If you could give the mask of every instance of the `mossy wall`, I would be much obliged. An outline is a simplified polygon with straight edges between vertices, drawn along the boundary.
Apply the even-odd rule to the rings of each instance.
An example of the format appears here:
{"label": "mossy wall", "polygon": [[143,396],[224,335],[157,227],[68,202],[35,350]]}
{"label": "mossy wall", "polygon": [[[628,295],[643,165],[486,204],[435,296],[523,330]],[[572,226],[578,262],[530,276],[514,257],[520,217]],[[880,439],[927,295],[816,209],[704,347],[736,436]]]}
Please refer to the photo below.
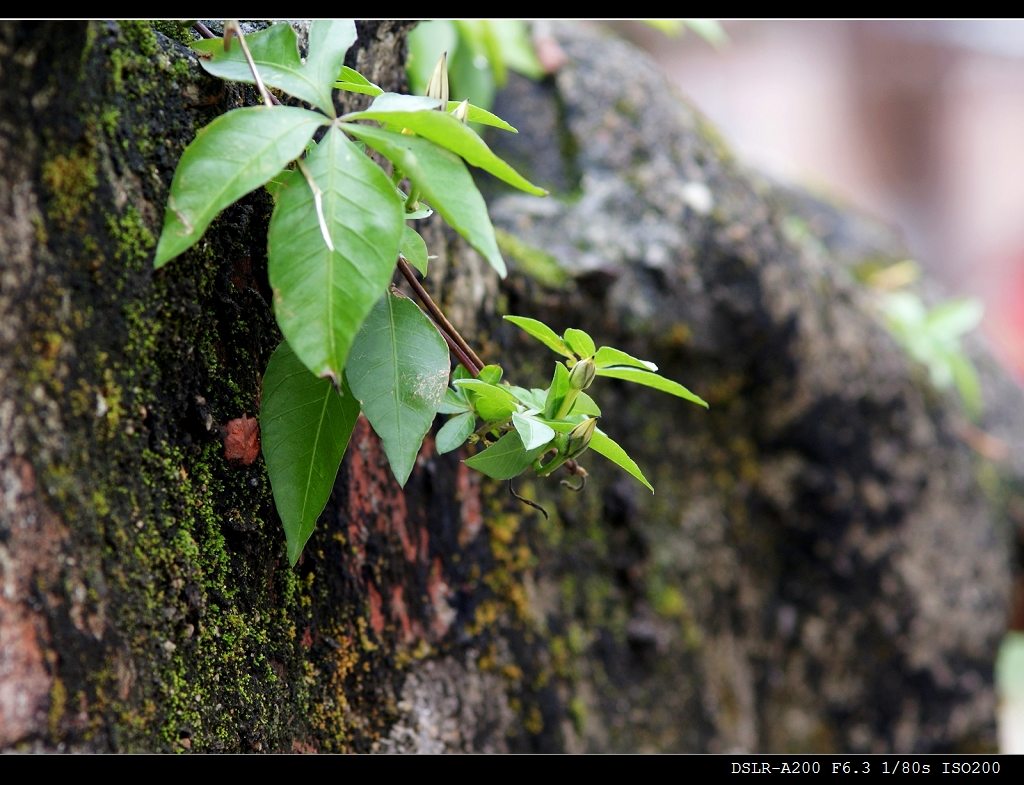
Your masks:
{"label": "mossy wall", "polygon": [[[424,528],[429,504],[456,515],[454,464],[443,467],[447,476],[403,497],[384,472],[379,449],[365,429],[353,440],[360,459],[352,461],[309,556],[296,571],[288,568],[263,462],[244,465],[224,458],[223,435],[228,422],[258,412],[261,372],[279,337],[271,314],[264,262],[269,197],[257,193],[224,212],[195,249],[155,274],[151,262],[169,182],[181,151],[202,124],[253,96],[205,75],[185,45],[193,36],[185,26],[100,22],[85,24],[4,24],[0,46],[4,77],[2,123],[3,203],[2,457],[7,498],[0,529],[6,596],[0,618],[7,669],[0,709],[0,746],[18,749],[181,750],[367,750],[392,722],[404,663],[426,656],[444,626],[420,607],[444,577]],[[405,24],[361,24],[360,44],[349,56],[382,84],[400,85]]]}
{"label": "mossy wall", "polygon": [[[559,191],[553,200],[502,199],[497,208],[514,274],[502,288],[478,257],[435,224],[429,229],[432,289],[481,353],[533,385],[550,374],[550,358],[500,323],[500,312],[522,313],[589,328],[603,341],[650,356],[713,402],[710,414],[612,385],[602,394],[607,426],[650,471],[657,497],[588,459],[594,478],[580,496],[525,480],[517,491],[542,500],[552,516],[547,521],[427,442],[404,493],[392,480],[376,436],[360,422],[327,509],[299,567],[290,569],[261,458],[246,466],[223,456],[227,424],[258,413],[261,371],[278,341],[264,266],[269,196],[257,192],[224,212],[194,249],[156,273],[150,263],[171,176],[181,151],[205,122],[255,95],[205,76],[186,46],[194,35],[184,24],[96,23],[0,24],[0,599],[0,749],[129,751],[912,750],[984,747],[993,740],[990,646],[1000,630],[1008,568],[997,517],[972,475],[972,457],[950,426],[953,415],[886,338],[839,269],[787,239],[779,195],[739,168],[708,127],[624,44],[560,33],[573,59],[556,77],[512,96],[522,146],[505,150]],[[348,62],[385,88],[401,87],[404,24],[365,23]],[[687,182],[700,182],[715,198],[710,213],[687,205]],[[948,577],[938,606],[929,596],[929,575]],[[972,526],[958,539],[947,525],[957,515]],[[629,86],[608,75],[636,73]]]}

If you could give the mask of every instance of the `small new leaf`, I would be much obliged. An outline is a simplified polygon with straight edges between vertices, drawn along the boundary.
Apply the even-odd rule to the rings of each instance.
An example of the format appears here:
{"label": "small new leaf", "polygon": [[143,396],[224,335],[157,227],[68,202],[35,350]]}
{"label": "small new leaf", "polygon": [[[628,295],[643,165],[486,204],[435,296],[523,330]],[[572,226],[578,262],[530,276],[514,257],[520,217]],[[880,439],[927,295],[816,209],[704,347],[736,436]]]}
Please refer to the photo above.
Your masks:
{"label": "small new leaf", "polygon": [[427,275],[429,261],[428,250],[420,234],[406,224],[403,229],[400,249],[401,253],[411,265],[419,271],[423,276]]}
{"label": "small new leaf", "polygon": [[596,347],[590,335],[582,330],[574,328],[567,328],[563,334],[564,342],[576,355],[582,359],[591,358],[596,352]]}
{"label": "small new leaf", "polygon": [[599,369],[616,366],[633,367],[652,372],[658,371],[658,366],[652,362],[638,359],[627,353],[612,347],[602,346],[597,351],[594,357],[595,363]]}
{"label": "small new leaf", "polygon": [[335,88],[350,92],[374,96],[380,95],[385,92],[383,89],[368,80],[361,74],[357,71],[347,66],[342,66],[338,79],[334,84]]}
{"label": "small new leaf", "polygon": [[618,444],[599,429],[594,431],[589,443],[590,449],[606,458],[617,465],[639,481],[654,494],[654,489],[645,477],[639,467]]}
{"label": "small new leaf", "polygon": [[[469,123],[476,123],[493,127],[513,133],[519,133],[516,128],[501,118],[486,110],[470,103],[468,106],[468,111],[466,119]],[[446,111],[452,112],[462,103],[458,101],[449,101],[446,107]]]}
{"label": "small new leaf", "polygon": [[570,376],[566,366],[560,362],[556,362],[556,366],[544,405],[544,413],[547,418],[555,418],[562,407],[565,399],[570,390],[569,380]]}
{"label": "small new leaf", "polygon": [[525,450],[529,451],[544,446],[554,438],[556,432],[547,425],[532,417],[514,413],[512,417],[512,422],[516,431],[520,436]]}
{"label": "small new leaf", "polygon": [[531,450],[525,449],[520,436],[517,431],[510,431],[500,438],[497,442],[481,452],[465,461],[466,465],[494,479],[503,480],[511,479],[522,473],[540,454],[545,448],[541,447]]}
{"label": "small new leaf", "polygon": [[477,414],[486,422],[497,422],[507,420],[517,410],[517,401],[513,394],[506,388],[478,379],[465,379],[455,382],[456,386],[465,391],[468,398]]}
{"label": "small new leaf", "polygon": [[578,415],[582,414],[597,417],[601,416],[601,411],[593,399],[585,393],[580,392],[577,397],[570,411],[570,415]]}
{"label": "small new leaf", "polygon": [[501,381],[503,374],[503,369],[498,364],[489,364],[482,367],[477,374],[477,378],[482,381],[492,385],[496,385]]}
{"label": "small new leaf", "polygon": [[438,454],[443,454],[458,449],[469,437],[475,430],[476,417],[472,412],[464,412],[448,420],[437,433],[435,443]]}
{"label": "small new leaf", "polygon": [[650,387],[654,389],[674,395],[708,409],[708,404],[701,398],[678,383],[651,372],[633,368],[624,368],[615,367],[598,369],[597,376],[619,379]]}
{"label": "small new leaf", "polygon": [[573,352],[559,336],[549,327],[538,320],[527,317],[505,315],[504,319],[514,324],[532,337],[536,339],[555,352],[570,359],[574,358]]}

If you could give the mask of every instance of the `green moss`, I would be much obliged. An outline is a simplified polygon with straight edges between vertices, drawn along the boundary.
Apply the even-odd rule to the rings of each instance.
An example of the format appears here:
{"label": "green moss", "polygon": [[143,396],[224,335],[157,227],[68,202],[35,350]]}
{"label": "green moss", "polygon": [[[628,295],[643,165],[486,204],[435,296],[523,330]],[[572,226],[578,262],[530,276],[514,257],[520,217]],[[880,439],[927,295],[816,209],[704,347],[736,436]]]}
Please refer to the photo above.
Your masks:
{"label": "green moss", "polygon": [[575,696],[569,701],[568,708],[568,713],[577,734],[582,734],[586,727],[588,714],[585,701],[580,696]]}
{"label": "green moss", "polygon": [[59,678],[54,678],[50,690],[49,698],[50,702],[48,713],[48,728],[51,738],[55,740],[60,739],[61,727],[66,711],[67,693],[63,681]]}
{"label": "green moss", "polygon": [[55,155],[44,163],[42,169],[42,180],[47,189],[49,199],[48,216],[63,228],[70,228],[79,217],[81,213],[91,202],[98,183],[94,154],[89,151]]}
{"label": "green moss", "polygon": [[131,92],[139,96],[147,96],[156,86],[144,77],[150,74],[157,56],[160,51],[156,36],[150,22],[122,21],[118,23],[118,33],[121,44],[108,52],[112,83],[115,89],[120,92],[130,88]]}
{"label": "green moss", "polygon": [[188,46],[195,38],[191,31],[191,25],[185,21],[167,20],[159,20],[151,23],[154,30],[170,38]]}
{"label": "green moss", "polygon": [[114,137],[118,130],[118,126],[120,119],[120,110],[116,107],[109,107],[101,112],[99,116],[99,120],[104,133],[109,137]]}
{"label": "green moss", "polygon": [[529,244],[512,234],[502,229],[495,229],[496,238],[500,251],[514,261],[520,271],[542,285],[558,289],[565,288],[570,279],[556,258],[545,251]]}

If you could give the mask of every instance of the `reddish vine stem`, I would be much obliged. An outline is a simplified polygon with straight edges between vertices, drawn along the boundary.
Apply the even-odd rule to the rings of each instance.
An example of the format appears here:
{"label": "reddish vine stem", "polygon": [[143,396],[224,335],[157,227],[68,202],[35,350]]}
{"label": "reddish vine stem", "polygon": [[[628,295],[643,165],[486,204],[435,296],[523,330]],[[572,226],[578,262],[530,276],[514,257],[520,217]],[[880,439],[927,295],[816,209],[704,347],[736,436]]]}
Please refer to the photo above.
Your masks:
{"label": "reddish vine stem", "polygon": [[458,345],[464,355],[472,362],[463,364],[475,377],[484,366],[484,364],[465,340],[450,322],[420,283],[414,271],[405,258],[400,253],[398,261],[398,268],[420,301],[445,335],[450,337],[451,341]]}
{"label": "reddish vine stem", "polygon": [[458,359],[460,363],[469,370],[474,377],[478,376],[478,372],[475,368],[472,361],[445,331],[437,324],[439,330],[452,352]]}
{"label": "reddish vine stem", "polygon": [[203,38],[211,39],[216,37],[214,33],[204,24],[196,19],[192,26]]}

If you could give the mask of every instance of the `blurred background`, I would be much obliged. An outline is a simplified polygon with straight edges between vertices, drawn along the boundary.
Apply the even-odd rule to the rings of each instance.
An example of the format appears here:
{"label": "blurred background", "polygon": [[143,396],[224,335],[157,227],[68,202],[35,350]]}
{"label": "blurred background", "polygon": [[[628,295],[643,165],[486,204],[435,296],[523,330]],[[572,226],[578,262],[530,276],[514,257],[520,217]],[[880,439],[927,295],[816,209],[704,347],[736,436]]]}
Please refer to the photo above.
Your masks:
{"label": "blurred background", "polygon": [[[924,304],[907,294],[880,301],[891,329],[912,356],[928,365],[936,386],[956,385],[969,416],[976,417],[981,409],[974,373],[959,346],[960,336],[977,328],[1018,381],[1024,377],[1024,21],[766,21],[646,20],[581,23],[607,26],[647,51],[691,102],[711,120],[741,162],[781,182],[808,188],[826,200],[870,214],[900,232],[915,264],[893,266],[923,272],[938,283],[949,303],[926,313]],[[491,23],[463,20],[424,22],[410,35],[409,73],[413,91],[423,94],[440,52],[447,52],[453,95],[469,96],[476,105],[490,106],[509,69],[533,78],[558,69],[565,55],[552,42],[547,21]],[[1002,750],[1024,754],[1024,631],[1010,631],[997,657],[1000,698]]]}
{"label": "blurred background", "polygon": [[[1024,21],[720,21],[720,32],[631,22],[614,23],[617,31],[650,52],[689,99],[716,124],[741,160],[781,180],[806,186],[832,200],[850,203],[901,229],[914,259],[952,295],[976,296],[985,306],[981,332],[1019,380],[1024,380]],[[1002,751],[1024,753],[1024,632],[1010,632],[997,658]]]}
{"label": "blurred background", "polygon": [[666,32],[637,22],[615,23],[618,31],[652,53],[687,97],[716,124],[742,160],[783,180],[802,184],[835,199],[852,203],[901,228],[915,259],[953,294],[975,295],[985,303],[984,333],[1019,379],[1024,379],[1024,152],[1024,21],[722,21],[725,40],[714,42],[684,29]]}

